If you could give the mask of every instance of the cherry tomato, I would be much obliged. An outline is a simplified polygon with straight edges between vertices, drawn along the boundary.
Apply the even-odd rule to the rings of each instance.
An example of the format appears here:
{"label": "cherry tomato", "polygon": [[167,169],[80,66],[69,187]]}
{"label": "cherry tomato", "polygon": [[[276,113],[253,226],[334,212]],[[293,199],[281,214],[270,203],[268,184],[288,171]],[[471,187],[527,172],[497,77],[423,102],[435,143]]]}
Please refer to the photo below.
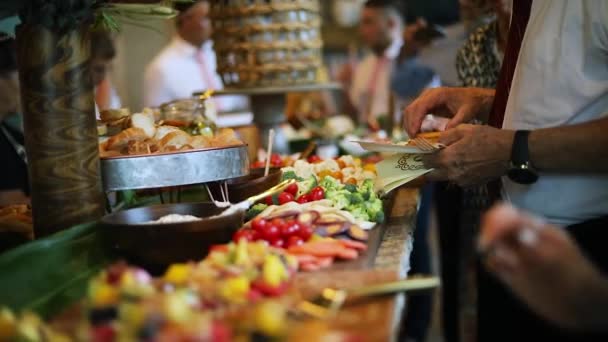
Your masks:
{"label": "cherry tomato", "polygon": [[347,184],[357,185],[357,181],[356,179],[351,177],[352,178],[350,178],[346,181],[346,185]]}
{"label": "cherry tomato", "polygon": [[276,239],[271,241],[270,244],[272,247],[279,248],[285,248],[285,240],[281,239],[282,238],[278,238]]}
{"label": "cherry tomato", "polygon": [[294,195],[288,192],[282,192],[278,197],[279,204],[282,205],[286,203],[294,201]]}
{"label": "cherry tomato", "polygon": [[237,243],[242,239],[244,239],[248,241],[253,241],[253,237],[252,232],[254,231],[247,229],[240,229],[234,234],[233,239],[234,242]]}
{"label": "cherry tomato", "polygon": [[251,223],[251,228],[254,230],[259,232],[263,230],[263,229],[268,223],[267,221],[262,218],[258,217],[259,218],[254,218]]}
{"label": "cherry tomato", "polygon": [[260,232],[263,239],[268,241],[271,243],[275,240],[280,238],[281,236],[281,232],[277,226],[278,225],[270,224],[266,225],[262,231]]}
{"label": "cherry tomato", "polygon": [[260,231],[251,230],[251,241],[257,241],[262,240],[262,235]]}
{"label": "cherry tomato", "polygon": [[251,168],[261,168],[265,167],[265,161],[258,161],[254,162],[251,166]]}
{"label": "cherry tomato", "polygon": [[300,227],[299,223],[298,223],[294,221],[289,221],[291,222],[286,222],[286,224],[285,225],[281,227],[281,237],[286,238],[299,235],[301,227]]}
{"label": "cherry tomato", "polygon": [[302,225],[301,223],[300,227],[299,236],[303,241],[308,241],[312,236],[314,232],[311,226],[307,225]]}
{"label": "cherry tomato", "polygon": [[282,224],[286,221],[280,218],[275,218],[271,220],[270,223],[278,227],[282,225]]}
{"label": "cherry tomato", "polygon": [[[212,245],[209,250],[211,252],[228,252],[228,245],[223,244],[215,244],[217,245]],[[237,231],[234,236],[235,238],[237,234],[239,232]]]}
{"label": "cherry tomato", "polygon": [[323,189],[323,188],[318,186],[318,187],[313,188],[313,189],[310,194],[310,197],[312,201],[316,201],[320,200],[325,199],[325,193]]}
{"label": "cherry tomato", "polygon": [[265,201],[265,204],[269,205],[269,206],[274,204],[272,196],[267,196],[269,197],[266,197],[264,201]]}
{"label": "cherry tomato", "polygon": [[305,195],[300,196],[296,201],[301,204],[308,203],[310,198],[309,197],[309,196],[305,194]]}
{"label": "cherry tomato", "polygon": [[107,342],[114,341],[116,334],[116,332],[112,326],[107,324],[105,325],[97,326],[93,328],[92,336],[92,340],[95,342]]}
{"label": "cherry tomato", "polygon": [[272,154],[270,161],[273,166],[279,166],[279,167],[283,165],[283,161],[280,155],[278,154]]}
{"label": "cherry tomato", "polygon": [[317,155],[311,155],[313,156],[309,156],[307,160],[310,163],[318,163],[322,161],[322,159]]}
{"label": "cherry tomato", "polygon": [[339,165],[340,169],[342,169],[346,167],[346,163],[343,160],[337,159],[337,164]]}
{"label": "cherry tomato", "polygon": [[289,237],[289,238],[287,241],[287,246],[289,247],[302,245],[304,243],[303,239],[299,236],[294,235],[294,236]]}
{"label": "cherry tomato", "polygon": [[285,192],[292,194],[294,196],[296,196],[298,192],[298,185],[295,183],[291,184],[285,189]]}

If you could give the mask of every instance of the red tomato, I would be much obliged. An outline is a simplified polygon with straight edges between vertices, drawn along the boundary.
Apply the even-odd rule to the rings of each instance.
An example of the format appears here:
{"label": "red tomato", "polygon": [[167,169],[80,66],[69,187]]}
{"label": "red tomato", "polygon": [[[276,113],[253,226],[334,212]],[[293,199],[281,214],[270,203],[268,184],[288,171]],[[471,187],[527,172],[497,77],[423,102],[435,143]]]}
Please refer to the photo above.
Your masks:
{"label": "red tomato", "polygon": [[278,200],[280,205],[282,205],[286,203],[294,201],[294,197],[291,193],[287,192],[282,192],[282,193],[278,195]]}
{"label": "red tomato", "polygon": [[307,195],[303,195],[299,197],[298,198],[296,201],[301,204],[308,203],[309,201],[309,196]]}
{"label": "red tomato", "polygon": [[285,240],[281,239],[282,238],[278,238],[276,239],[271,241],[270,244],[272,247],[279,248],[285,248]]}
{"label": "red tomato", "polygon": [[244,239],[248,241],[253,241],[253,237],[252,232],[254,231],[247,229],[240,229],[234,234],[233,239],[234,242],[237,243],[242,239]]}
{"label": "red tomato", "polygon": [[302,245],[304,242],[304,240],[299,236],[293,235],[292,237],[291,235],[287,241],[287,246],[289,249],[289,247]]}
{"label": "red tomato", "polygon": [[262,240],[262,235],[260,231],[251,230],[251,241],[257,241]]}
{"label": "red tomato", "polygon": [[275,240],[280,238],[281,236],[281,232],[277,226],[273,224],[269,224],[264,227],[264,229],[259,233],[261,233],[261,237],[265,240],[271,243]]}
{"label": "red tomato", "polygon": [[111,325],[104,324],[104,325],[97,326],[93,328],[92,336],[92,340],[96,342],[107,342],[114,341],[116,333],[114,329]]}
{"label": "red tomato", "polygon": [[322,187],[318,186],[314,188],[313,189],[310,194],[312,201],[316,201],[320,200],[325,199],[325,193]]}
{"label": "red tomato", "polygon": [[291,184],[285,189],[285,192],[292,194],[294,196],[296,196],[298,192],[298,185],[295,183]]}
{"label": "red tomato", "polygon": [[274,204],[272,196],[267,196],[269,197],[266,197],[264,201],[265,201],[265,204],[269,205],[269,206]]}
{"label": "red tomato", "polygon": [[279,167],[283,165],[283,161],[280,155],[278,154],[272,154],[270,161],[273,166],[279,166]]}
{"label": "red tomato", "polygon": [[251,223],[251,228],[254,230],[259,232],[263,230],[263,229],[268,223],[267,221],[259,217],[258,218],[254,218]]}
{"label": "red tomato", "polygon": [[318,163],[322,161],[322,159],[317,155],[311,155],[313,156],[309,156],[307,160],[310,163]]}
{"label": "red tomato", "polygon": [[278,227],[282,225],[282,224],[286,221],[280,218],[275,218],[271,220],[270,223]]}
{"label": "red tomato", "polygon": [[301,227],[300,227],[299,223],[295,222],[296,221],[292,221],[288,222],[282,227],[281,232],[282,237],[287,238],[293,236],[298,236],[300,232]]}
{"label": "red tomato", "polygon": [[299,236],[300,237],[305,241],[308,241],[311,237],[314,232],[311,226],[307,225],[303,225],[301,223],[300,227]]}
{"label": "red tomato", "polygon": [[[209,250],[211,251],[209,252],[216,252],[214,251],[221,252],[228,252],[228,245],[216,244],[217,245],[212,245]],[[235,238],[238,233],[238,231],[237,231],[234,236]],[[238,243],[238,240],[237,241]]]}
{"label": "red tomato", "polygon": [[264,168],[265,166],[265,161],[258,161],[254,162],[251,166],[251,168]]}

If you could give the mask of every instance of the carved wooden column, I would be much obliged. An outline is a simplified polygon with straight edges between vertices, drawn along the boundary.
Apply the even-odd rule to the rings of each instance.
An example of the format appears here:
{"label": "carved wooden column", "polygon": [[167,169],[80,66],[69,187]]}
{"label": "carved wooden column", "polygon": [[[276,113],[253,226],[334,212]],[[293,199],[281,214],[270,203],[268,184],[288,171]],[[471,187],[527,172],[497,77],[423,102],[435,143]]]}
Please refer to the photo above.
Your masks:
{"label": "carved wooden column", "polygon": [[85,29],[52,30],[38,25],[22,24],[17,31],[17,39],[22,108],[24,117],[25,139],[31,188],[35,233],[38,238],[80,223],[97,219],[104,214],[103,196],[99,168],[98,146],[94,106],[93,87],[87,68],[90,48]]}

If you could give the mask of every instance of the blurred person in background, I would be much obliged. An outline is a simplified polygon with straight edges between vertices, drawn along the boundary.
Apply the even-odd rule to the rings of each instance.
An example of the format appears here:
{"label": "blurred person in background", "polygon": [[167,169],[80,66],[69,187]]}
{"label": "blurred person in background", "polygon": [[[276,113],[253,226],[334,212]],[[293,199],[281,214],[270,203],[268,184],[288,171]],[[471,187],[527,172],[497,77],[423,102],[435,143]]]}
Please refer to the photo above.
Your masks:
{"label": "blurred person in background", "polygon": [[392,115],[396,113],[390,113],[391,92],[390,77],[391,73],[404,45],[403,35],[404,27],[404,10],[402,1],[394,0],[369,0],[364,3],[359,29],[359,33],[363,42],[371,51],[363,60],[355,65],[346,64],[340,72],[338,78],[347,92],[347,111],[361,124],[368,126],[371,130],[376,131],[380,129],[379,117]]}
{"label": "blurred person in background", "polygon": [[28,175],[25,152],[22,119],[20,112],[20,99],[15,46],[15,40],[5,35],[0,35],[0,159],[2,163],[2,168],[0,180],[0,205],[26,202],[29,191]]}
{"label": "blurred person in background", "polygon": [[[481,227],[478,249],[485,257],[485,265],[493,273],[512,291],[540,316],[567,331],[587,332],[589,341],[606,341],[608,337],[608,278],[596,268],[594,260],[583,253],[572,238],[561,228],[548,224],[542,219],[522,212],[507,204],[500,204],[491,209],[484,217]],[[603,245],[606,239],[595,242]]]}
{"label": "blurred person in background", "polygon": [[116,55],[115,45],[111,35],[107,31],[101,30],[95,30],[91,32],[91,58],[90,65],[93,82],[95,89],[95,101],[99,110],[116,109],[121,107],[121,101],[113,85],[109,76],[109,72],[111,68],[111,64]]}
{"label": "blurred person in background", "polygon": [[[211,39],[212,31],[211,21],[209,17],[210,5],[209,1],[199,0],[199,1],[175,3],[175,8],[180,12],[176,20],[177,34],[172,40],[153,60],[146,68],[143,87],[144,91],[144,106],[156,107],[174,100],[191,98],[193,93],[210,89],[215,90],[223,89],[223,84],[220,77],[216,71],[216,57]],[[223,112],[248,109],[248,99],[243,96],[220,96],[212,98],[217,112]]]}

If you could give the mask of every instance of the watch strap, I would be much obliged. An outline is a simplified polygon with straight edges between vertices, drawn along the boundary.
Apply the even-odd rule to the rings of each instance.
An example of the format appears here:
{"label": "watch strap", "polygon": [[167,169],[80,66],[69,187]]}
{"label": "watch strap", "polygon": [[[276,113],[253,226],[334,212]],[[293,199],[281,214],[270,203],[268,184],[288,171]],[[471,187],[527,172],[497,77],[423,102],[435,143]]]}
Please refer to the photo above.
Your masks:
{"label": "watch strap", "polygon": [[529,130],[519,130],[515,132],[512,148],[511,155],[511,161],[513,165],[522,165],[530,161],[528,139],[530,132]]}

